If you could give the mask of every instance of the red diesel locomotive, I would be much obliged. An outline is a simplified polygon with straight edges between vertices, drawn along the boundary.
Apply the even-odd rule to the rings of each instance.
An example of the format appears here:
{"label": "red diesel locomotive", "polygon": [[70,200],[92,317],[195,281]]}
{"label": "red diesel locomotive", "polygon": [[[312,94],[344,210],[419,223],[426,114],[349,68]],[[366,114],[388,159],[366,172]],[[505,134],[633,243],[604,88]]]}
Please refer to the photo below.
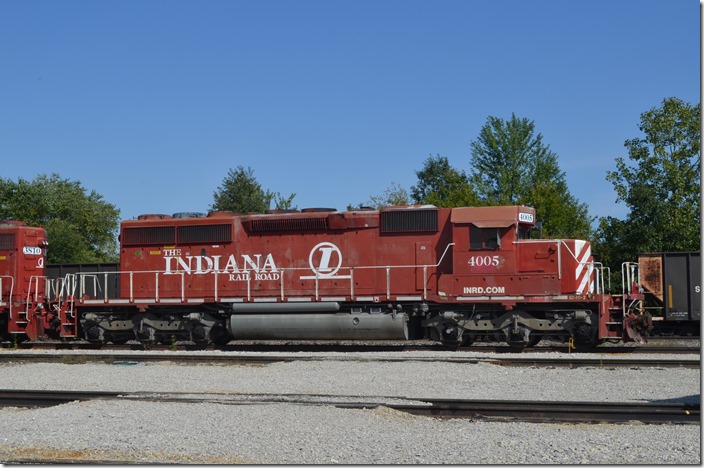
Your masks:
{"label": "red diesel locomotive", "polygon": [[0,316],[5,334],[20,339],[79,339],[97,343],[120,343],[135,339],[147,344],[189,340],[202,345],[240,339],[361,340],[430,338],[451,346],[471,343],[478,338],[504,341],[514,347],[532,346],[544,337],[574,342],[575,346],[590,347],[606,340],[640,340],[644,325],[636,264],[623,265],[627,285],[620,296],[603,293],[606,269],[593,260],[589,241],[570,239],[530,239],[535,223],[535,209],[521,206],[439,208],[429,205],[340,212],[321,208],[289,212],[275,211],[244,215],[228,212],[146,215],[122,222],[120,233],[120,265],[112,271],[78,271],[53,278],[46,275],[45,260],[47,241],[44,230],[17,222],[0,222]]}

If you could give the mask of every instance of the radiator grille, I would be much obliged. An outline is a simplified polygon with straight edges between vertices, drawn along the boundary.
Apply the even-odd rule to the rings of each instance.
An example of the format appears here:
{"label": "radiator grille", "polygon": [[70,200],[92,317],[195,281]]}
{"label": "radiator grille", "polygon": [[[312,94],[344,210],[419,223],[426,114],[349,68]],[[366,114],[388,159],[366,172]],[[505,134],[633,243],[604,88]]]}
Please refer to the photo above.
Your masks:
{"label": "radiator grille", "polygon": [[15,246],[15,233],[10,233],[8,234],[0,234],[0,250],[14,250]]}
{"label": "radiator grille", "polygon": [[123,245],[142,245],[175,244],[176,240],[176,231],[175,226],[164,226],[162,227],[149,227],[127,228],[123,229],[122,242]]}
{"label": "radiator grille", "polygon": [[324,230],[328,230],[328,221],[327,217],[319,217],[315,218],[301,218],[279,219],[274,219],[250,220],[250,228],[251,232],[271,232],[294,231],[303,231]]}
{"label": "radiator grille", "polygon": [[195,225],[179,226],[177,232],[178,244],[209,243],[213,244],[231,242],[232,240],[232,224],[212,224],[210,225]]}
{"label": "radiator grille", "polygon": [[402,232],[434,232],[438,230],[438,210],[434,209],[424,209],[420,210],[409,210],[387,211],[382,211],[381,216],[381,233]]}

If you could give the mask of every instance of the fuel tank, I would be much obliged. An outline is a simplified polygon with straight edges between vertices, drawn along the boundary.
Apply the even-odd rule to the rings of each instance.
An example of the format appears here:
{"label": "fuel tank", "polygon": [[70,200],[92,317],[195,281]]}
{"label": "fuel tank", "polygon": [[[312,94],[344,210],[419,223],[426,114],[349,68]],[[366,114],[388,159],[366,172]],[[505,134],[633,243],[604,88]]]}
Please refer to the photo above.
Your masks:
{"label": "fuel tank", "polygon": [[251,339],[264,340],[279,339],[302,340],[404,340],[408,339],[408,317],[403,313],[328,313],[294,314],[279,313],[281,314],[233,314],[228,323],[228,330],[234,339]]}

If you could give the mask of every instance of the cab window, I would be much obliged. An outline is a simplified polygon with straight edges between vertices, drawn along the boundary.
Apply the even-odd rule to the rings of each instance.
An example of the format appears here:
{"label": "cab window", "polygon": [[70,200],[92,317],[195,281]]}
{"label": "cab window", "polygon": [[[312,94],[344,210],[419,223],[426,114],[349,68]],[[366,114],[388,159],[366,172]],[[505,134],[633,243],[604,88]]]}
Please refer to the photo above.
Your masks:
{"label": "cab window", "polygon": [[498,249],[500,246],[500,235],[499,228],[480,228],[470,224],[470,249],[474,250],[485,249]]}

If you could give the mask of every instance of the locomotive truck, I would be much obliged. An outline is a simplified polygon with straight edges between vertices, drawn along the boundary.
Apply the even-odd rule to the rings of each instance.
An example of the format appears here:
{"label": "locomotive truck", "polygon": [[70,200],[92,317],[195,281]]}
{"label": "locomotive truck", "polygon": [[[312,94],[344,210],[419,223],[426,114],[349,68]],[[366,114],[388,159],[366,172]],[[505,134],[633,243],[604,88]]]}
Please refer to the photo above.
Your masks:
{"label": "locomotive truck", "polygon": [[85,340],[97,344],[138,340],[146,345],[186,340],[202,345],[245,339],[348,340],[398,340],[431,339],[453,348],[483,339],[503,341],[516,348],[532,346],[544,337],[573,343],[577,348],[587,348],[605,341],[642,341],[648,325],[641,306],[643,300],[636,263],[623,264],[624,293],[615,295],[604,292],[609,271],[593,259],[589,241],[573,239],[532,239],[531,233],[537,223],[534,207],[514,206],[439,208],[429,204],[343,211],[321,208],[242,214],[232,212],[148,214],[120,223],[120,264],[108,269],[85,268],[56,275],[47,275],[46,252],[51,243],[43,229],[15,221],[0,222],[0,319],[5,340]]}

